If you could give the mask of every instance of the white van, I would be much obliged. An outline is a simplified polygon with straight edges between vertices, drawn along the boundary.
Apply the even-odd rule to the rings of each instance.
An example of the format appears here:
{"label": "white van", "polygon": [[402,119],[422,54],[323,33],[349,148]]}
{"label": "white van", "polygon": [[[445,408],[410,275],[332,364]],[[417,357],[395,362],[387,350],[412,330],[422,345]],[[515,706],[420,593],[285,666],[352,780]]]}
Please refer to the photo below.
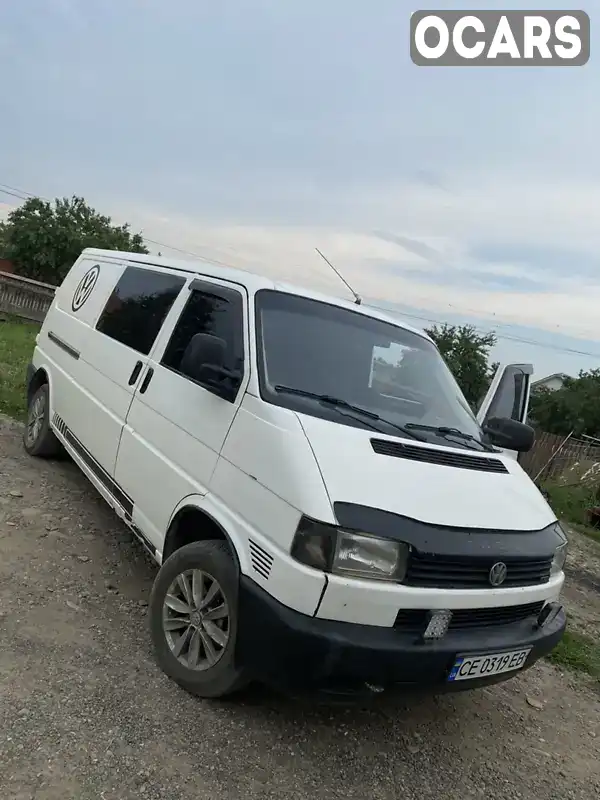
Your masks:
{"label": "white van", "polygon": [[531,448],[534,432],[525,423],[532,366],[511,364],[499,370],[476,419],[434,343],[423,333],[371,308],[301,290],[249,273],[165,258],[89,249],[83,252],[58,290],[38,336],[27,379],[28,421],[23,442],[30,455],[49,457],[65,449],[160,566],[149,605],[151,634],[158,663],[171,678],[196,695],[219,698],[256,679],[288,692],[371,693],[401,686],[442,690],[474,687],[509,678],[552,650],[565,631],[566,617],[560,601],[567,540],[552,510],[517,461],[517,453]]}

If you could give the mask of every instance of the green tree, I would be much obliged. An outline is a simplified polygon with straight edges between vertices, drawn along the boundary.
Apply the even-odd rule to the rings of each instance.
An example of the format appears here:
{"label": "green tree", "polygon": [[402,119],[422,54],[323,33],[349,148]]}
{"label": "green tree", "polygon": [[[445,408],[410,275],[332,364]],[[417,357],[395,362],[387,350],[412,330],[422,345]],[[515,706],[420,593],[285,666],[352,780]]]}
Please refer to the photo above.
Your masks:
{"label": "green tree", "polygon": [[147,253],[141,234],[132,234],[128,223],[120,226],[113,224],[110,217],[102,215],[88,205],[81,197],[74,196],[70,198],[57,199],[52,203],[36,198],[29,199],[9,214],[7,222],[0,231],[0,246],[4,251],[3,255],[14,263],[23,276],[57,285],[62,281],[71,266],[83,249],[89,247]]}
{"label": "green tree", "polygon": [[490,364],[489,359],[490,352],[497,342],[495,333],[479,333],[473,325],[454,325],[444,324],[434,326],[426,331],[433,339],[454,375],[472,409],[476,410],[484,395],[498,366],[498,362]]}
{"label": "green tree", "polygon": [[573,430],[575,436],[588,435],[600,438],[600,368],[587,371],[580,371],[577,378],[565,378],[563,385],[559,390],[551,391],[542,386],[531,393],[529,417],[542,429],[547,432],[566,436]]}
{"label": "green tree", "polygon": [[8,225],[4,222],[0,222],[0,258],[6,258],[6,254],[8,233]]}

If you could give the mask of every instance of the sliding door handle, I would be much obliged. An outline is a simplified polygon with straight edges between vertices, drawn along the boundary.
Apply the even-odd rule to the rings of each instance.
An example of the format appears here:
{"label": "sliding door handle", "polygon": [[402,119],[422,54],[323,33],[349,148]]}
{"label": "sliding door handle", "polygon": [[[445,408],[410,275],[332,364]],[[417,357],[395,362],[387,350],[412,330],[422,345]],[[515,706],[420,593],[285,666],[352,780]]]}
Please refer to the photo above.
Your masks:
{"label": "sliding door handle", "polygon": [[138,360],[135,365],[128,381],[128,385],[134,385],[137,380],[139,376],[142,369],[143,365],[142,361]]}
{"label": "sliding door handle", "polygon": [[141,394],[145,393],[146,389],[147,389],[152,377],[154,373],[154,368],[150,367],[147,372],[144,378],[139,390]]}

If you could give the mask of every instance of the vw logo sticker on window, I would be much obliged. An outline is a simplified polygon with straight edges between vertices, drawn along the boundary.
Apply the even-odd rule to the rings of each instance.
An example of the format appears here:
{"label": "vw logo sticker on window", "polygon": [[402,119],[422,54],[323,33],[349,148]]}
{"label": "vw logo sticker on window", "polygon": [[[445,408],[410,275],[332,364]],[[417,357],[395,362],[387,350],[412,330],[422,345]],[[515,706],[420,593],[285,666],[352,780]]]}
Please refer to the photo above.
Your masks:
{"label": "vw logo sticker on window", "polygon": [[72,309],[75,313],[83,306],[90,296],[94,288],[98,278],[100,269],[100,265],[95,265],[89,269],[80,281],[74,293],[72,303]]}
{"label": "vw logo sticker on window", "polygon": [[506,578],[507,574],[507,568],[506,564],[502,562],[498,562],[491,567],[489,574],[489,582],[492,586],[497,587],[503,584]]}

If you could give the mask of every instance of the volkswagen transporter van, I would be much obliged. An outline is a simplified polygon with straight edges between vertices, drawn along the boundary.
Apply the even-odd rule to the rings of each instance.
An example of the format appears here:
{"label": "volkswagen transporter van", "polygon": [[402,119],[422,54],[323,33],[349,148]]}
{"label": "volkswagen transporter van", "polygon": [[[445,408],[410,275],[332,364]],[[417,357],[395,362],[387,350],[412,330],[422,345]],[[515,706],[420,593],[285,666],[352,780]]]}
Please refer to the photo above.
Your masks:
{"label": "volkswagen transporter van", "polygon": [[288,692],[376,692],[402,686],[438,691],[476,687],[514,676],[556,647],[567,623],[560,600],[567,541],[553,511],[518,462],[518,454],[532,447],[533,430],[525,424],[533,367],[518,363],[501,367],[475,416],[431,338],[369,307],[312,293],[245,272],[157,257],[90,249],[83,252],[59,288],[38,336],[27,380],[28,419],[23,444],[30,455],[48,458],[65,450],[160,566],[149,603],[150,628],[157,661],[166,674],[194,694],[221,697],[256,679]]}

